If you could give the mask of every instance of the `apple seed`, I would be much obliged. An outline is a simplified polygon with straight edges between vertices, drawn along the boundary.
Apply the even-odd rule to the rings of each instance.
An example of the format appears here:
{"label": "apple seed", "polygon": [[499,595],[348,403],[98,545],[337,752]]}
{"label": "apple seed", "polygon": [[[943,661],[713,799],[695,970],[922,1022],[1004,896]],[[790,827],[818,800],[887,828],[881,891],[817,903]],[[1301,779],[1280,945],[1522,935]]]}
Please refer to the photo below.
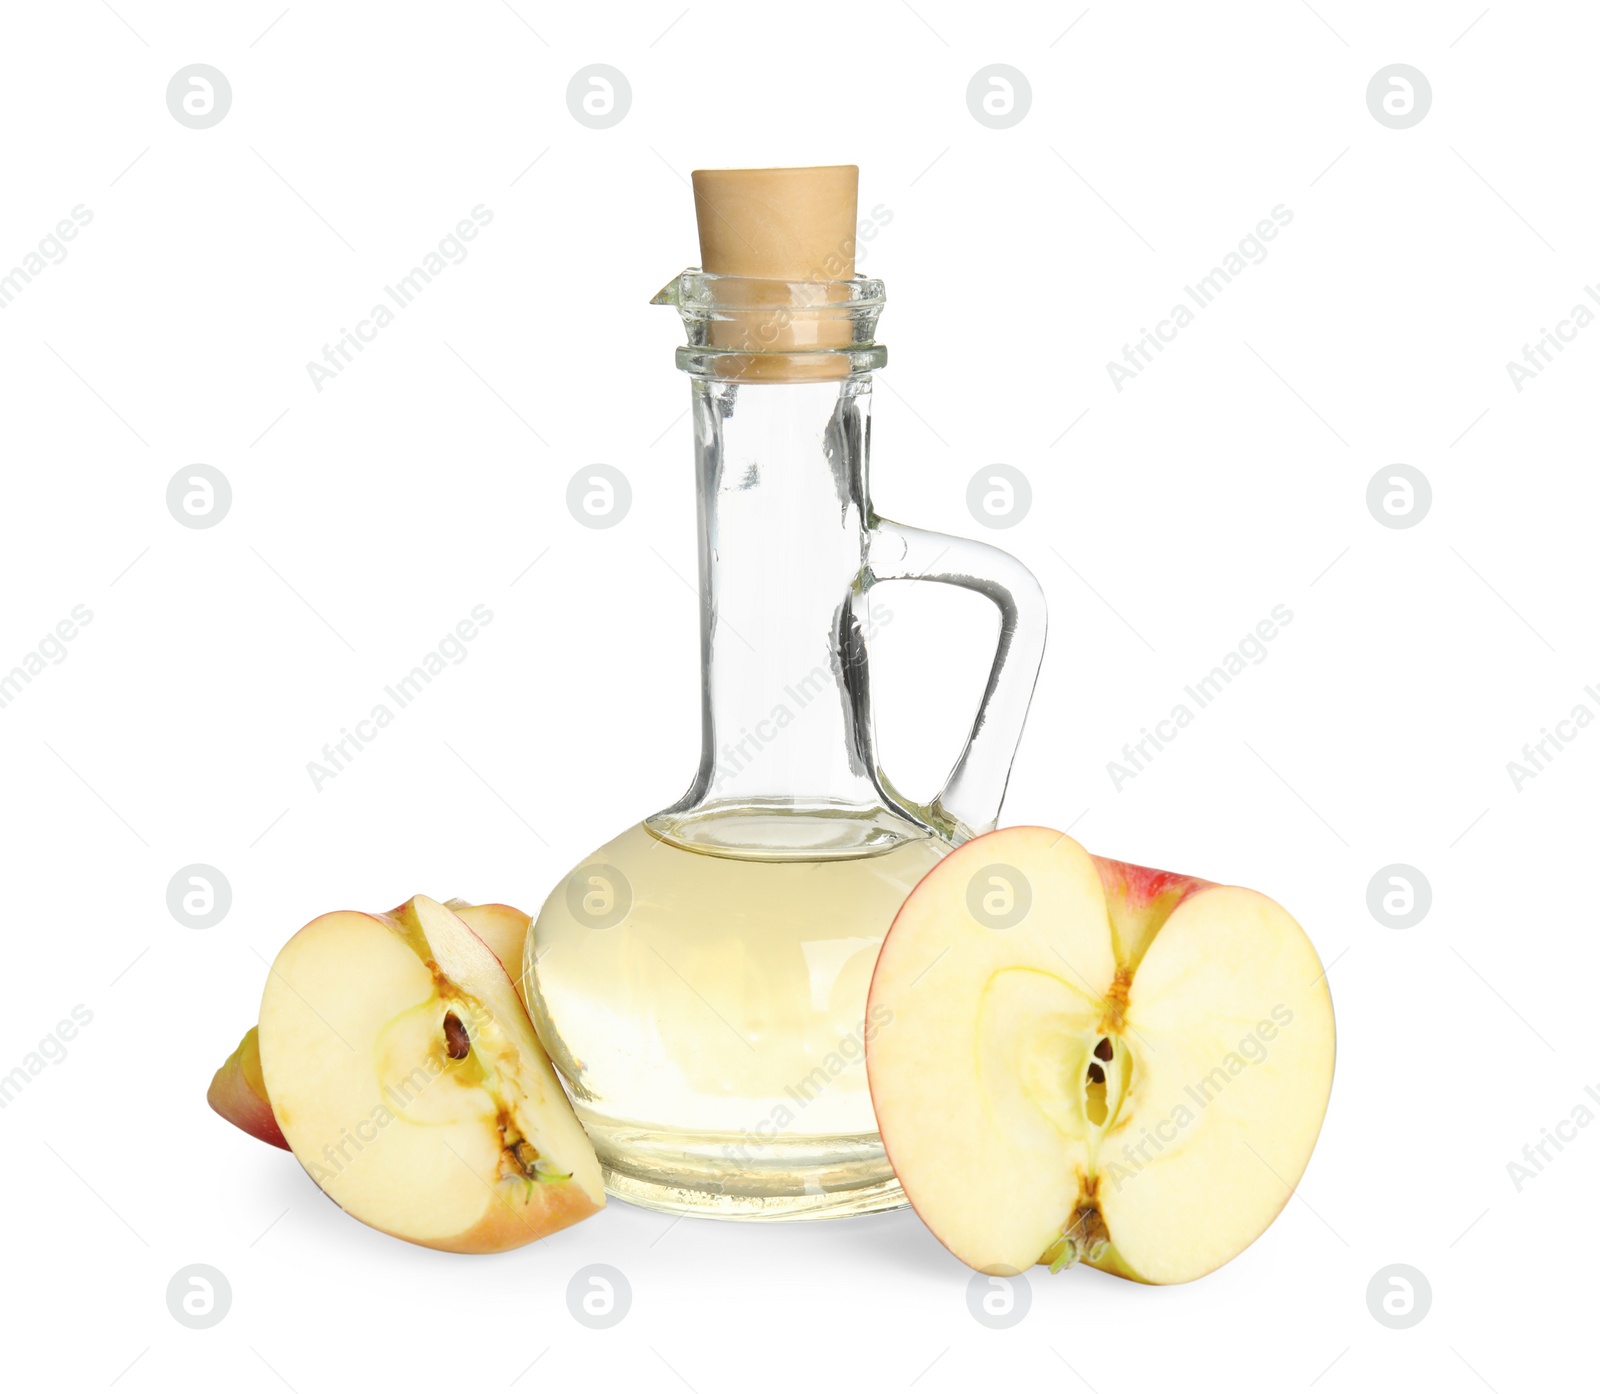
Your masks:
{"label": "apple seed", "polygon": [[471,1049],[471,1039],[463,1024],[453,1011],[446,1015],[443,1024],[447,1055],[452,1060],[458,1061],[466,1058]]}

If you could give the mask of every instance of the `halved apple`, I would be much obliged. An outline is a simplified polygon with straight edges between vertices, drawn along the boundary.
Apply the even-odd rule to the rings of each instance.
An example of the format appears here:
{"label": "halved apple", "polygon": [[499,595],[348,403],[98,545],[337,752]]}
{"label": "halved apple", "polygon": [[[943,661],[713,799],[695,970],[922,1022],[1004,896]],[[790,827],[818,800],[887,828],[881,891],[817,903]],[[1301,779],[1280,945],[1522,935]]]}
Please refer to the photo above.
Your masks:
{"label": "halved apple", "polygon": [[1073,838],[1044,828],[1021,826],[971,840],[935,866],[907,899],[884,942],[870,992],[867,1067],[877,1119],[889,1158],[915,1210],[954,1255],[983,1272],[1013,1274],[1041,1261],[1057,1268],[1077,1261],[1144,1283],[1177,1283],[1200,1277],[1241,1253],[1283,1208],[1308,1163],[1326,1110],[1334,1063],[1334,1021],[1323,969],[1303,930],[1280,906],[1258,893],[1090,856]]}
{"label": "halved apple", "polygon": [[362,1222],[410,1242],[456,1252],[497,1252],[519,1246],[577,1222],[605,1205],[600,1168],[500,961],[457,912],[419,895],[388,915],[339,912],[319,917],[299,931],[277,955],[263,996],[259,1029],[262,1075],[273,1113],[297,1159],[331,1198]]}

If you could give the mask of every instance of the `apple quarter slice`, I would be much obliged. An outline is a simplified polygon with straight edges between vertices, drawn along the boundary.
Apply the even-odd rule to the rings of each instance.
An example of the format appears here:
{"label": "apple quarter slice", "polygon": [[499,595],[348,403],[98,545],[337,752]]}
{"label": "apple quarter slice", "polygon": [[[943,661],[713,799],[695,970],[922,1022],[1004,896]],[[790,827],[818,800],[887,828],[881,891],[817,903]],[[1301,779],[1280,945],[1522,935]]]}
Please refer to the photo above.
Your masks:
{"label": "apple quarter slice", "polygon": [[422,895],[386,915],[339,912],[318,917],[280,950],[263,994],[259,1026],[261,1068],[272,1111],[296,1157],[333,1200],[365,1224],[418,1244],[458,1252],[497,1252],[530,1242],[591,1215],[605,1204],[599,1163],[537,1039],[506,969],[459,914]]}
{"label": "apple quarter slice", "polygon": [[[289,1150],[267,1096],[260,1063],[258,1026],[251,1026],[236,1049],[217,1070],[206,1095],[213,1110],[248,1134],[279,1148]],[[511,906],[497,903],[474,905],[455,899],[445,902],[484,942],[508,973],[522,998],[520,977],[524,945],[531,917]]]}
{"label": "apple quarter slice", "polygon": [[955,1256],[982,1272],[1015,1273],[1042,1261],[1055,1268],[1078,1261],[1147,1283],[1189,1282],[1248,1248],[1281,1210],[1308,1163],[1328,1102],[1334,1062],[1334,1016],[1321,963],[1302,929],[1279,905],[1255,892],[1093,857],[1069,836],[1039,827],[997,831],[967,843],[935,866],[908,897],[883,944],[869,997],[867,1064],[875,1112],[888,1155],[914,1209]]}

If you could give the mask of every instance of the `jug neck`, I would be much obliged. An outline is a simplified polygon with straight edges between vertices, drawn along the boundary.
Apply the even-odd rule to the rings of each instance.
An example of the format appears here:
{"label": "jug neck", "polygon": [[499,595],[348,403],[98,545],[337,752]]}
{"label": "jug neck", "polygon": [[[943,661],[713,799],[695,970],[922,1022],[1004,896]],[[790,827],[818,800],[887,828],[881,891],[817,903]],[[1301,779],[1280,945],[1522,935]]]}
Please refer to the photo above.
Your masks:
{"label": "jug neck", "polygon": [[651,821],[655,831],[672,841],[732,855],[771,857],[861,855],[927,832],[885,804],[874,782],[870,726],[864,718],[865,644],[875,606],[857,603],[867,544],[870,375],[858,373],[828,381],[739,382],[691,376],[698,505],[703,755],[686,798]]}

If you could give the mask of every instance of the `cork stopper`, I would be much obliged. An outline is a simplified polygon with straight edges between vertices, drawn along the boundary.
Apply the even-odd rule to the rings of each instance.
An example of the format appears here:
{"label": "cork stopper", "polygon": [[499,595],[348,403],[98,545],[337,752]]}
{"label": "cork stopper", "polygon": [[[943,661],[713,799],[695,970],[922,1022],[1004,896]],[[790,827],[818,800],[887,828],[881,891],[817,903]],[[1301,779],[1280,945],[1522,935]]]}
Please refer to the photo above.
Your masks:
{"label": "cork stopper", "polygon": [[850,364],[828,351],[849,345],[853,329],[848,317],[828,313],[827,306],[845,303],[855,271],[858,169],[854,164],[817,167],[697,170],[692,175],[703,272],[738,279],[742,309],[709,326],[709,342],[716,347],[761,350],[721,365],[726,374],[758,380],[796,381],[845,376]]}
{"label": "cork stopper", "polygon": [[853,164],[815,167],[715,170],[696,170],[692,176],[703,270],[717,274],[791,282],[845,281],[854,277],[858,170]]}

